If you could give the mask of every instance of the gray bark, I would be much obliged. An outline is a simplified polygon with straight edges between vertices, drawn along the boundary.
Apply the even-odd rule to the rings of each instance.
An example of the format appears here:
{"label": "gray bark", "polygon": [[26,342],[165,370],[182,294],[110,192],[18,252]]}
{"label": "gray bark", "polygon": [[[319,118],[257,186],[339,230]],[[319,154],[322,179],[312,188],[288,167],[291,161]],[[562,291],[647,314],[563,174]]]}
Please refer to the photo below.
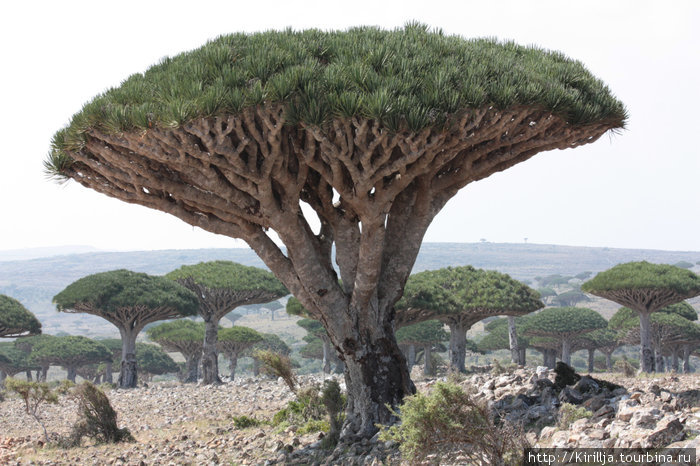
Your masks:
{"label": "gray bark", "polygon": [[4,371],[0,370],[0,387],[3,387],[4,385],[5,379],[7,378],[7,374]]}
{"label": "gray bark", "polygon": [[76,382],[77,371],[75,366],[69,366],[65,368],[67,372],[67,380],[68,380],[74,383]]}
{"label": "gray bark", "polygon": [[331,370],[331,352],[332,350],[330,341],[327,336],[323,336],[321,339],[323,343],[323,355],[322,362],[323,372],[326,374],[330,374]]}
{"label": "gray bark", "polygon": [[526,364],[526,348],[522,347],[524,348],[519,348],[519,360],[518,364],[522,366],[525,366]]}
{"label": "gray bark", "polygon": [[607,352],[606,354],[605,352],[606,364],[606,368],[608,371],[612,371],[613,367],[612,360],[612,352]]}
{"label": "gray bark", "polygon": [[31,370],[28,370],[25,372],[27,381],[32,381],[33,379],[32,373]]}
{"label": "gray bark", "polygon": [[120,330],[122,341],[122,355],[119,378],[118,385],[121,388],[135,388],[137,385],[137,365],[135,353],[135,344],[138,331],[122,327]]}
{"label": "gray bark", "polygon": [[112,363],[113,362],[109,361],[105,363],[105,365],[104,382],[107,383],[112,384],[113,382],[113,370]]}
{"label": "gray bark", "polygon": [[199,367],[201,358],[201,354],[197,354],[195,355],[186,355],[186,371],[184,383],[196,383],[198,379]]}
{"label": "gray bark", "polygon": [[465,364],[466,350],[466,333],[472,325],[465,325],[461,323],[448,323],[450,331],[450,369],[454,371],[466,372]]}
{"label": "gray bark", "polygon": [[562,342],[562,353],[561,358],[562,362],[563,362],[570,366],[571,365],[570,361],[570,357],[571,343],[569,339],[570,338],[565,338]]}
{"label": "gray bark", "polygon": [[640,370],[643,372],[651,373],[655,371],[654,358],[654,352],[652,347],[650,331],[651,331],[650,322],[650,312],[640,312]]}
{"label": "gray bark", "polygon": [[408,362],[407,360],[409,374],[415,364],[416,358],[416,349],[415,345],[409,345],[407,350],[408,356],[407,354]]}
{"label": "gray bark", "polygon": [[684,352],[683,356],[684,360],[683,365],[683,372],[687,374],[691,372],[691,368],[689,360],[690,358],[691,350],[690,345],[684,345],[683,348],[683,352]]}
{"label": "gray bark", "polygon": [[593,374],[594,370],[594,357],[595,349],[589,348],[588,351],[588,372]]}
{"label": "gray bark", "polygon": [[202,383],[205,385],[222,383],[218,373],[218,355],[217,351],[218,331],[219,320],[213,315],[209,315],[205,319],[205,335],[201,359],[202,371]]}
{"label": "gray bark", "polygon": [[236,367],[237,367],[238,354],[233,353],[235,354],[230,354],[228,355],[229,359],[229,370],[230,374],[229,376],[231,381],[233,381],[235,376]]}
{"label": "gray bark", "polygon": [[433,365],[432,358],[432,346],[428,345],[424,347],[424,368],[423,373],[427,376],[431,376],[435,375],[435,369]]}
{"label": "gray bark", "polygon": [[515,316],[511,316],[507,316],[508,321],[509,335],[509,343],[511,354],[511,359],[514,364],[521,364],[520,351],[515,323]]}

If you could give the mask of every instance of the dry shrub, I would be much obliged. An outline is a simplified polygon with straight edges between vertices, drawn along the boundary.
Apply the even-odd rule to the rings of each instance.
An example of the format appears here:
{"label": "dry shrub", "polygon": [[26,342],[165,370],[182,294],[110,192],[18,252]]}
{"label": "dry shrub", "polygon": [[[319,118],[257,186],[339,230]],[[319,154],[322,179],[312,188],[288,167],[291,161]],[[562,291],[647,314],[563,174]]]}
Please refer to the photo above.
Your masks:
{"label": "dry shrub", "polygon": [[298,381],[296,376],[293,371],[291,360],[286,356],[267,350],[260,351],[257,351],[254,356],[263,363],[263,370],[268,373],[277,377],[281,377],[293,393],[297,394]]}
{"label": "dry shrub", "polygon": [[97,443],[115,443],[135,440],[127,428],[119,428],[117,424],[117,414],[112,407],[107,396],[101,390],[91,383],[85,382],[76,387],[73,393],[78,402],[79,414],[79,419],[74,425],[70,437],[70,444],[79,445],[83,437],[93,438]]}
{"label": "dry shrub", "polygon": [[476,402],[458,386],[448,383],[437,383],[429,395],[421,393],[405,398],[399,415],[401,423],[389,427],[381,426],[380,438],[384,441],[393,440],[399,443],[403,458],[413,463],[428,462],[440,462],[454,460],[461,464],[480,465],[509,465],[521,463],[524,450],[528,443],[521,428],[505,422],[497,422],[486,404]]}

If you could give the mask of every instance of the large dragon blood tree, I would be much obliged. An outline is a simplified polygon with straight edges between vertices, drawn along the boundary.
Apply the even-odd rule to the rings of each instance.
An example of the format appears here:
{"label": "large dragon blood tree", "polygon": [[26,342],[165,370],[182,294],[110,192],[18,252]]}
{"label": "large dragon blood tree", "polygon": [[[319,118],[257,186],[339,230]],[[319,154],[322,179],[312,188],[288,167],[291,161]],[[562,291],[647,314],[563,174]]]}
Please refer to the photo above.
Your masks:
{"label": "large dragon blood tree", "polygon": [[221,36],[196,50],[167,59],[91,100],[54,138],[46,166],[49,173],[125,201],[164,211],[205,230],[244,240],[312,315],[322,322],[345,365],[349,400],[343,438],[373,436],[377,424],[393,421],[390,409],[415,390],[393,333],[393,304],[400,298],[425,233],[433,218],[462,187],[526,160],[541,151],[570,148],[595,141],[608,131],[624,127],[626,108],[581,64],[558,53],[485,39],[469,40],[432,31],[416,23],[393,31],[362,27],[345,31],[291,30]]}

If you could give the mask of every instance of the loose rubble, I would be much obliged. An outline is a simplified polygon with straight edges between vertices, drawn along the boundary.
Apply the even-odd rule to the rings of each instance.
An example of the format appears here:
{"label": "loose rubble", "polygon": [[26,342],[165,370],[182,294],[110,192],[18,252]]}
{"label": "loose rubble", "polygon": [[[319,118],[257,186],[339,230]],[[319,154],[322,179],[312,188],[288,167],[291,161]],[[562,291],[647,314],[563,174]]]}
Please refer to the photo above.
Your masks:
{"label": "loose rubble", "polygon": [[[332,464],[363,465],[402,464],[397,444],[373,439],[350,445],[339,445],[331,452],[320,449],[323,433],[298,435],[294,425],[280,432],[270,425],[239,429],[234,426],[233,417],[244,415],[268,421],[294,397],[281,381],[249,378],[214,386],[162,382],[131,390],[110,390],[107,395],[119,415],[119,425],[129,427],[137,442],[118,445],[85,445],[79,448],[63,449],[44,446],[42,429],[26,414],[21,400],[9,397],[0,404],[0,464],[37,465],[76,464],[101,465],[256,464]],[[544,368],[522,368],[500,375],[484,372],[464,377],[460,385],[478,399],[486,402],[502,419],[523,425],[530,444],[541,447],[688,447],[700,450],[700,377],[693,375],[668,375],[651,378],[622,378],[608,374],[594,377],[576,374],[560,364],[558,372]],[[43,419],[53,439],[67,434],[76,417],[76,405],[68,398],[62,398],[60,404],[44,406]],[[560,425],[559,411],[564,402],[585,409],[586,416],[566,426]],[[416,383],[419,391],[428,391],[440,379],[428,379]],[[304,376],[303,384],[322,383],[323,377]]]}

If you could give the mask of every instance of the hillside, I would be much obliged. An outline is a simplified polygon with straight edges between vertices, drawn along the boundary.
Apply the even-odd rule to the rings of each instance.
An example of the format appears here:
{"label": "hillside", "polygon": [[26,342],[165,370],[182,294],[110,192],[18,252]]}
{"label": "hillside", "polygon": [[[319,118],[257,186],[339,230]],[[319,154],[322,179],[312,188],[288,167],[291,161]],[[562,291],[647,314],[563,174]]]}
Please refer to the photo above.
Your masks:
{"label": "hillside", "polygon": [[[116,330],[102,319],[86,315],[58,315],[51,303],[52,297],[70,283],[88,274],[122,268],[153,274],[164,274],[182,265],[212,260],[230,260],[247,265],[265,267],[262,262],[249,248],[229,249],[166,250],[131,252],[94,252],[61,255],[27,260],[0,261],[0,293],[15,297],[37,315],[42,322],[46,333],[66,332],[96,336],[116,335]],[[535,277],[555,274],[572,275],[585,271],[598,272],[619,263],[637,260],[673,264],[684,260],[696,264],[700,261],[700,252],[667,251],[653,250],[601,248],[530,244],[470,243],[424,243],[414,267],[414,272],[450,266],[471,265],[479,268],[492,269],[507,273],[519,280],[532,281]],[[617,307],[611,303],[598,300],[587,304],[607,316]],[[697,272],[700,267],[693,268]]]}

